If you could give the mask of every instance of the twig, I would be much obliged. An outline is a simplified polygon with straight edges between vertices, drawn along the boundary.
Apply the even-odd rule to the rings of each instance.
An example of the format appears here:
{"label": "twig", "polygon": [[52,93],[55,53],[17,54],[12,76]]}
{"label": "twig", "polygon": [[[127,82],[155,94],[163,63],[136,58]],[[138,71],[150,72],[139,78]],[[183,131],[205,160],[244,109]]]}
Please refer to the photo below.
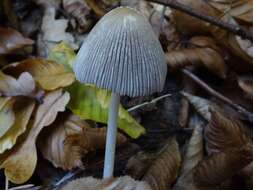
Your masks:
{"label": "twig", "polygon": [[9,181],[7,177],[5,177],[5,190],[9,190]]}
{"label": "twig", "polygon": [[247,117],[250,122],[253,122],[253,113],[250,112],[241,106],[233,102],[232,101],[221,94],[213,89],[204,82],[199,78],[188,70],[186,69],[182,69],[182,72],[187,76],[197,83],[198,85],[204,89],[210,94],[214,96],[219,99],[225,103],[229,105],[240,113],[241,113]]}
{"label": "twig", "polygon": [[160,4],[171,7],[171,8],[176,9],[192,16],[205,21],[219,27],[232,33],[236,35],[240,36],[245,39],[249,39],[252,43],[253,41],[253,33],[248,30],[245,28],[241,27],[238,25],[233,24],[225,22],[222,21],[217,18],[199,13],[197,10],[194,10],[190,7],[181,3],[179,3],[175,0],[145,0],[148,1]]}
{"label": "twig", "polygon": [[128,109],[128,112],[130,112],[145,106],[156,103],[158,101],[167,97],[171,96],[171,94],[165,94],[165,95],[158,97],[154,99],[149,102],[145,102],[141,104],[134,106]]}

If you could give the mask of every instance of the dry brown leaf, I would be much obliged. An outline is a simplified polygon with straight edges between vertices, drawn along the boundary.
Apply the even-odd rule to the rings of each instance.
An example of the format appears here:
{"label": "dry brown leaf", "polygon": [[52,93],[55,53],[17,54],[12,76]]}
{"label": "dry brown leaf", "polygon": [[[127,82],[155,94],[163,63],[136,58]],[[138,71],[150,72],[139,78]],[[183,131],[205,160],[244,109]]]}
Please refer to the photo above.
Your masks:
{"label": "dry brown leaf", "polygon": [[4,168],[6,177],[13,183],[20,184],[26,182],[32,175],[35,169],[37,161],[37,153],[35,144],[37,137],[40,132],[44,127],[49,125],[56,119],[57,113],[65,110],[65,107],[68,102],[70,98],[69,94],[67,92],[63,92],[61,89],[49,93],[45,96],[43,104],[39,105],[35,114],[34,120],[31,120],[29,124],[30,130],[27,135],[25,139],[22,143],[16,145],[10,152],[5,159],[1,165],[1,168]]}
{"label": "dry brown leaf", "polygon": [[[35,105],[35,103],[33,99],[27,98],[21,97],[23,98],[17,98],[15,102],[13,107],[13,111],[15,115],[15,121],[13,125],[11,125],[11,128],[1,137],[0,138],[0,154],[1,154],[5,151],[12,148],[15,144],[17,140],[18,137],[25,132],[28,122],[30,118]],[[7,118],[6,116],[5,119]]]}
{"label": "dry brown leaf", "polygon": [[210,101],[206,99],[196,96],[190,94],[185,92],[180,93],[193,105],[195,109],[202,117],[208,121],[209,121],[211,120],[211,116],[210,109],[213,105],[214,104]]}
{"label": "dry brown leaf", "polygon": [[253,77],[250,75],[246,75],[238,77],[238,84],[243,91],[248,95],[250,99],[253,99]]}
{"label": "dry brown leaf", "polygon": [[154,153],[149,153],[142,151],[140,151],[135,155],[130,158],[127,163],[126,169],[126,173],[131,176],[135,179],[141,179],[147,171],[150,166],[155,159],[156,159],[157,155]]}
{"label": "dry brown leaf", "polygon": [[26,38],[21,34],[17,31],[13,29],[9,28],[6,28],[0,27],[0,55],[3,54],[15,53],[15,51],[22,48],[26,46],[32,45],[34,43],[32,39]]}
{"label": "dry brown leaf", "polygon": [[202,160],[204,155],[203,142],[203,130],[202,126],[198,125],[196,125],[194,129],[193,133],[187,147],[187,150],[185,154],[183,164],[182,163],[181,175],[184,175],[188,173],[194,168],[198,165],[198,163]]}
{"label": "dry brown leaf", "polygon": [[220,184],[234,175],[247,165],[253,160],[253,153],[252,148],[253,148],[252,144],[248,144],[248,145],[243,147],[240,149],[235,149],[230,151],[222,152],[215,154],[208,159],[201,162],[200,163],[195,169],[194,174],[194,180],[195,184],[199,187],[209,187],[215,186]]}
{"label": "dry brown leaf", "polygon": [[208,152],[211,153],[215,153],[231,149],[240,148],[244,146],[246,146],[246,144],[252,143],[250,138],[242,131],[243,125],[238,121],[234,119],[232,120],[226,117],[220,113],[216,111],[212,111],[212,117],[210,122],[206,128],[205,131],[206,144]]}
{"label": "dry brown leaf", "polygon": [[178,174],[179,168],[181,164],[181,158],[179,149],[178,144],[175,138],[171,138],[173,139],[169,139],[161,151],[157,156],[157,158],[150,167],[146,174],[144,175],[143,180],[147,182],[154,190],[169,190],[172,184],[175,180]]}
{"label": "dry brown leaf", "polygon": [[187,48],[176,50],[166,53],[166,57],[167,63],[171,69],[176,70],[183,67],[191,65],[199,67],[199,66],[203,66],[218,76],[222,78],[226,78],[227,69],[223,56],[221,53],[221,49],[215,44],[214,40],[208,37],[200,36],[198,37],[194,37],[188,42],[192,45],[191,46]]}
{"label": "dry brown leaf", "polygon": [[12,98],[8,98],[0,97],[0,138],[9,130],[14,123],[15,119],[15,115],[13,111],[13,105],[15,101],[16,100]]}
{"label": "dry brown leaf", "polygon": [[75,79],[75,77],[73,73],[63,65],[61,64],[56,63],[56,62],[38,58],[36,59],[29,59],[22,61],[18,63],[14,63],[5,67],[4,72],[8,73],[14,76],[26,71],[30,73],[34,78],[34,79],[40,86],[42,88],[45,90],[53,90],[61,87],[65,87],[73,83]]}
{"label": "dry brown leaf", "polygon": [[27,72],[25,72],[21,73],[18,79],[15,79],[14,77],[7,75],[0,71],[0,94],[4,96],[29,96],[34,92],[35,88],[35,82],[32,76],[32,75]]}
{"label": "dry brown leaf", "polygon": [[239,21],[247,22],[247,24],[253,24],[253,1],[251,0],[209,0],[208,3],[209,3],[214,7],[224,14],[227,14],[233,17]]}
{"label": "dry brown leaf", "polygon": [[90,177],[82,178],[72,181],[62,188],[59,190],[152,190],[149,185],[145,182],[141,181],[136,181],[128,176],[122,176],[124,177],[116,178],[112,178],[106,179],[100,180],[102,179],[97,179]]}
{"label": "dry brown leaf", "polygon": [[[43,132],[38,141],[39,148],[45,158],[52,162],[55,167],[60,167],[63,169],[68,170],[72,169],[76,167],[82,167],[83,165],[81,158],[89,152],[94,151],[98,149],[102,149],[105,147],[106,133],[106,128],[93,128],[89,127],[89,124],[82,120],[78,117],[74,115],[68,114],[63,114],[62,117],[58,117],[58,118],[47,130]],[[122,144],[127,140],[123,135],[119,133],[117,137],[117,141],[118,145]]]}

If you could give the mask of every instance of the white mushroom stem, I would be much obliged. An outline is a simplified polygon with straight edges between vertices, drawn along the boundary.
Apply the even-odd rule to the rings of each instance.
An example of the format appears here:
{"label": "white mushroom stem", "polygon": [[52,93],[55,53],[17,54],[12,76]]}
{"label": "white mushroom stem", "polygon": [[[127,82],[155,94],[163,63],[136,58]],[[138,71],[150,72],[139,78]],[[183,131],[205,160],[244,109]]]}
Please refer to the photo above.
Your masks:
{"label": "white mushroom stem", "polygon": [[116,142],[117,128],[118,110],[119,110],[120,96],[117,94],[112,92],[111,99],[109,110],[108,125],[107,132],[106,143],[105,158],[104,165],[103,178],[108,178],[113,176],[114,165],[115,155]]}

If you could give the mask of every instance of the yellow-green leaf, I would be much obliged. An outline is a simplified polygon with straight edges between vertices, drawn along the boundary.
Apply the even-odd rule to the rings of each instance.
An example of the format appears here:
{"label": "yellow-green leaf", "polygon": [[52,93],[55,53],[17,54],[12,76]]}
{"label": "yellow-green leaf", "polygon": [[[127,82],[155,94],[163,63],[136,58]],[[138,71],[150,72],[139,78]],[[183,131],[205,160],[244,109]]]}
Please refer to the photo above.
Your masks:
{"label": "yellow-green leaf", "polygon": [[23,72],[27,71],[28,72],[33,76],[35,80],[40,86],[42,88],[45,90],[52,90],[57,89],[61,87],[65,87],[71,84],[72,84],[75,79],[73,72],[65,68],[64,65],[57,63],[56,62],[38,58],[36,59],[27,59],[21,62],[12,64],[4,68],[4,72],[9,73],[12,75],[18,75]]}
{"label": "yellow-green leaf", "polygon": [[[70,93],[71,99],[68,106],[72,111],[75,114],[79,116],[83,119],[90,119],[96,121],[96,122],[107,123],[108,112],[108,108],[111,94],[107,90],[99,89],[93,86],[89,85],[84,85],[76,81],[76,82],[71,85],[68,89]],[[133,118],[131,116],[121,105],[119,109],[118,127],[126,133],[133,138],[137,138],[138,137],[145,132],[145,129]]]}

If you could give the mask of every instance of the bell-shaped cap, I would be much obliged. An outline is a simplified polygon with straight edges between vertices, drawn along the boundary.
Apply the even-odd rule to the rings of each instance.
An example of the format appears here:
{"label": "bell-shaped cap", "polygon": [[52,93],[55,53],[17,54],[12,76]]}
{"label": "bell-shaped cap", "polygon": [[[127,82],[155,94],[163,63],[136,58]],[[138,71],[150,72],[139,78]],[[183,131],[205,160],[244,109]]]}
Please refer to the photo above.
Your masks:
{"label": "bell-shaped cap", "polygon": [[106,89],[121,95],[127,95],[132,97],[148,95],[162,90],[164,85],[167,71],[165,56],[160,44],[149,23],[145,18],[132,8],[124,7],[118,7],[103,16],[90,32],[79,51],[73,66],[77,80],[83,83],[95,84],[97,87]]}

